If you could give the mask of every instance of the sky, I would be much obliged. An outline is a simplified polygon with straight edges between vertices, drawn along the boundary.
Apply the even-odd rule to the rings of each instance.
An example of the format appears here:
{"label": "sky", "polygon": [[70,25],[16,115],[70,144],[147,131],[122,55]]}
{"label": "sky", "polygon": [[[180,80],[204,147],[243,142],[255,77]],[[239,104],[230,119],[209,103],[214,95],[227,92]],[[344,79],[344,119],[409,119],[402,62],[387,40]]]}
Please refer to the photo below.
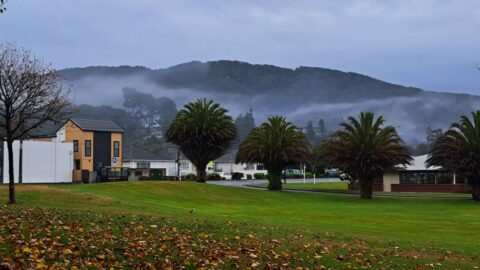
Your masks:
{"label": "sky", "polygon": [[164,68],[191,60],[207,61],[224,59],[244,61],[259,64],[269,64],[292,68],[303,66],[315,66],[361,73],[386,81],[403,85],[418,87],[428,90],[480,94],[480,71],[477,67],[480,63],[480,0],[376,0],[288,1],[278,0],[252,1],[218,0],[186,1],[138,0],[132,1],[116,0],[10,0],[6,4],[7,12],[0,15],[0,42],[10,42],[28,49],[57,68],[79,67],[95,65],[138,65],[154,68]]}

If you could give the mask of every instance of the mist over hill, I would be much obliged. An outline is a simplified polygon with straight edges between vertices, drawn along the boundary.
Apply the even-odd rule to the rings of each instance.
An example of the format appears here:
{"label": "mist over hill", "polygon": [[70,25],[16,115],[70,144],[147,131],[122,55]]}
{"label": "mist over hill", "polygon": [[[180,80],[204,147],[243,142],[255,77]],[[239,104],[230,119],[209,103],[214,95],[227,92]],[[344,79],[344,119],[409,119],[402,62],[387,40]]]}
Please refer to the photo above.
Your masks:
{"label": "mist over hill", "polygon": [[195,61],[174,66],[164,69],[151,69],[143,67],[120,66],[116,67],[90,67],[65,69],[60,71],[73,86],[74,104],[108,105],[121,108],[123,103],[122,88],[131,87],[146,93],[150,93],[155,97],[165,96],[174,100],[178,108],[190,101],[204,97],[213,99],[229,109],[233,117],[252,108],[257,124],[269,115],[278,114],[285,116],[299,126],[304,126],[309,120],[324,118],[328,129],[335,130],[338,123],[350,115],[356,115],[361,111],[371,111],[385,116],[387,123],[396,127],[404,139],[411,143],[424,140],[427,126],[446,129],[452,121],[457,121],[461,115],[480,108],[480,97],[472,95],[434,92],[389,83],[360,74],[315,67],[302,67],[291,69],[268,65],[256,65],[235,61],[224,61],[200,62]]}

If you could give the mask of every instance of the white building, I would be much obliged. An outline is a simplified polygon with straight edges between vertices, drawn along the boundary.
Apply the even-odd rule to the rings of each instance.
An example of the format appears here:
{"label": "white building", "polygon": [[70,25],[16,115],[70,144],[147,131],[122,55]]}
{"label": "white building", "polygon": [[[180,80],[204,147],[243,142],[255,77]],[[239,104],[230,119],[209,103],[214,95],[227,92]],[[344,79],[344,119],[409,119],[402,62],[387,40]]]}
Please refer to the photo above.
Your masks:
{"label": "white building", "polygon": [[[68,183],[72,182],[73,161],[73,143],[27,140],[22,143],[22,183]],[[19,183],[20,157],[20,142],[16,140],[13,144],[14,170],[14,175],[15,183]],[[2,183],[8,183],[9,179],[7,142],[4,142],[1,151],[3,152],[0,156],[3,157],[1,164],[2,168]]]}
{"label": "white building", "polygon": [[[125,146],[123,149],[123,167],[129,168],[129,180],[136,180],[144,178],[159,180],[165,177],[174,177],[178,175],[183,176],[190,174],[196,174],[195,166],[187,159],[181,153],[177,153],[177,149],[172,147],[172,148],[165,149],[159,153],[153,153],[144,147],[130,144]],[[179,155],[179,163],[177,163],[177,155]]]}
{"label": "white building", "polygon": [[209,168],[208,173],[215,172],[219,173],[223,172],[231,174],[235,172],[243,173],[243,178],[246,179],[247,175],[251,175],[252,179],[255,173],[261,173],[266,175],[267,171],[263,167],[263,165],[254,163],[235,163],[236,154],[239,150],[234,148],[229,150],[223,155],[219,158],[213,161],[213,167]]}

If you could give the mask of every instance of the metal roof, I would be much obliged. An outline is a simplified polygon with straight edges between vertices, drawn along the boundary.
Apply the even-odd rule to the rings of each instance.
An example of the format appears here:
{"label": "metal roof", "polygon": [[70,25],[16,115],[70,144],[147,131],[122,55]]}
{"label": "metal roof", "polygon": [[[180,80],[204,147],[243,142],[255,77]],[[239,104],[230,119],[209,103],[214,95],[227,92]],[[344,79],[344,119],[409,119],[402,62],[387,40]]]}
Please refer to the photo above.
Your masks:
{"label": "metal roof", "polygon": [[[136,160],[155,161],[175,161],[177,158],[177,148],[172,147],[164,148],[166,149],[161,149],[158,153],[150,151],[146,146],[144,146],[133,144],[125,144],[123,147],[123,160],[128,161]],[[188,159],[180,152],[180,159],[183,160]]]}
{"label": "metal roof", "polygon": [[401,170],[412,171],[433,171],[440,170],[443,168],[435,166],[429,167],[426,166],[426,161],[428,157],[428,155],[420,155],[422,156],[417,156],[413,157],[413,159],[412,163],[404,167],[400,167],[399,169]]}
{"label": "metal roof", "polygon": [[79,128],[85,131],[94,131],[107,132],[124,133],[124,130],[122,129],[113,122],[108,120],[99,120],[85,119],[71,118],[70,120],[76,124]]}

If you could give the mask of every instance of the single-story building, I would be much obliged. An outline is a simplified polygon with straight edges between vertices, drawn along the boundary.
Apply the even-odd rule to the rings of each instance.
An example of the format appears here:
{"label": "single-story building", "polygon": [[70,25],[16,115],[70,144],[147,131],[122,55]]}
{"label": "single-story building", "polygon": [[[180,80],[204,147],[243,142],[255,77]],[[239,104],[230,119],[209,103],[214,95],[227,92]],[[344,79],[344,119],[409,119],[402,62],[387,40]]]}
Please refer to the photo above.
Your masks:
{"label": "single-story building", "polygon": [[128,168],[129,174],[129,180],[137,180],[142,178],[157,179],[161,179],[165,177],[174,177],[180,175],[180,177],[190,174],[196,174],[195,166],[179,151],[173,147],[162,149],[159,153],[155,153],[147,149],[143,146],[132,144],[126,144],[123,149],[123,167]]}
{"label": "single-story building", "polygon": [[243,173],[245,179],[249,175],[253,176],[256,173],[261,173],[265,174],[268,172],[264,168],[262,164],[254,163],[235,163],[236,153],[237,155],[238,149],[236,148],[230,148],[225,154],[218,158],[213,161],[213,166],[207,168],[207,172],[211,173],[214,172],[219,173],[223,172],[231,174],[231,173],[238,172]]}
{"label": "single-story building", "polygon": [[[15,183],[19,183],[21,169],[21,183],[68,183],[72,182],[72,172],[74,168],[73,157],[73,143],[69,142],[45,141],[37,140],[25,140],[21,143],[18,141],[14,141],[13,146],[14,168],[14,177]],[[4,142],[0,144],[0,166],[2,181],[5,184],[9,182],[8,158],[7,143]]]}
{"label": "single-story building", "polygon": [[427,167],[425,163],[429,155],[415,156],[411,165],[401,167],[394,171],[387,172],[384,174],[382,179],[376,179],[374,182],[374,190],[378,191],[393,192],[466,192],[468,187],[465,182],[464,178],[458,176],[451,172],[447,171],[440,167]]}

